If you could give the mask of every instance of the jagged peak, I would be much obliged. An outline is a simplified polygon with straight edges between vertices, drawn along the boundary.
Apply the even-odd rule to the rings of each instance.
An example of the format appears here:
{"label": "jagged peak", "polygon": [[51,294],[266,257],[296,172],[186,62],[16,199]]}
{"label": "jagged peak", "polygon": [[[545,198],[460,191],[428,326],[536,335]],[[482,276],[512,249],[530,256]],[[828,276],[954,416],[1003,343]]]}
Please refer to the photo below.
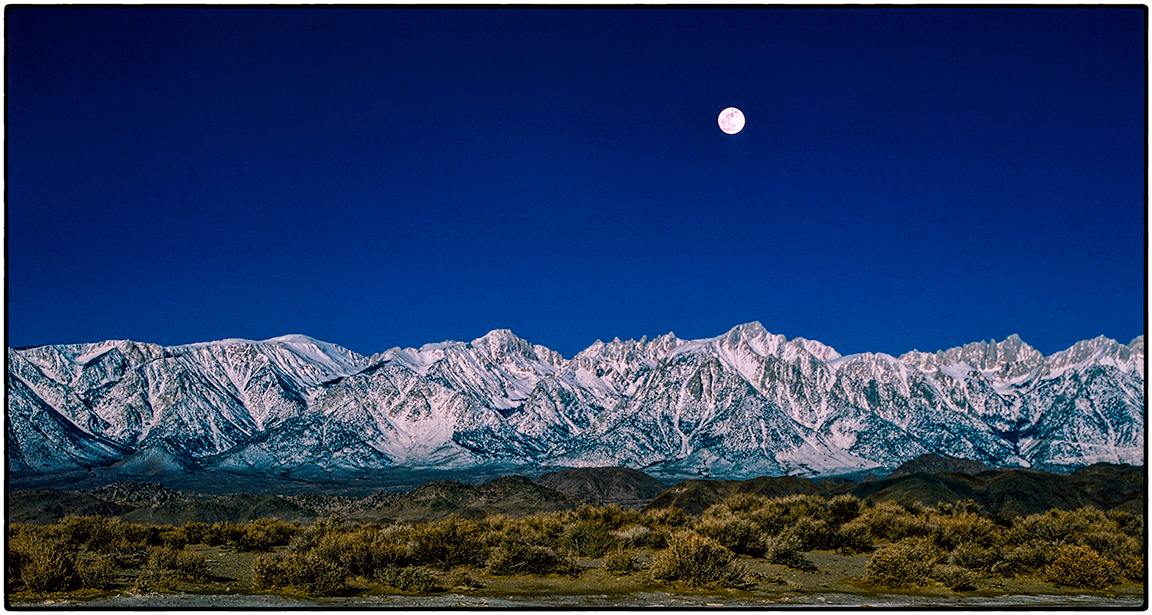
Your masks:
{"label": "jagged peak", "polygon": [[1003,372],[1004,377],[1012,377],[1024,374],[1043,363],[1044,358],[1041,353],[1024,342],[1020,336],[1014,333],[999,342],[993,340],[972,342],[961,346],[929,353],[913,350],[899,357],[900,363],[920,369],[932,370],[953,365],[964,363],[978,370],[997,370]]}
{"label": "jagged peak", "polygon": [[533,344],[517,336],[510,329],[495,329],[485,335],[470,342],[466,347],[479,350],[485,350],[495,358],[513,355],[535,360],[544,359],[554,363],[559,354],[543,346]]}
{"label": "jagged peak", "polygon": [[1104,335],[1100,335],[1091,339],[1081,340],[1065,350],[1054,354],[1050,357],[1050,363],[1055,366],[1059,366],[1082,362],[1097,354],[1114,356],[1121,360],[1128,360],[1133,350],[1127,345],[1121,344],[1115,340]]}

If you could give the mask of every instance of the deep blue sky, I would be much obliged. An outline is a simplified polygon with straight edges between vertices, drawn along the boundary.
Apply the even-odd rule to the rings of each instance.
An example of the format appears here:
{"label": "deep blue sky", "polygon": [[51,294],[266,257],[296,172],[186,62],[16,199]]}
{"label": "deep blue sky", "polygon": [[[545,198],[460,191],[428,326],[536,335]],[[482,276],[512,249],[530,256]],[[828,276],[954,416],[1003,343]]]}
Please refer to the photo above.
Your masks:
{"label": "deep blue sky", "polygon": [[[1145,285],[1145,12],[1139,8],[967,8],[680,10],[115,9],[34,7],[6,11],[8,344],[14,346],[127,339],[171,345],[234,337],[260,339],[298,332],[364,353],[446,340],[469,340],[500,327],[571,356],[595,341],[674,333],[683,338],[711,337],[754,319],[776,334],[820,340],[842,352],[934,350],[1017,333],[1046,355],[1100,334],[1126,342],[1143,332]],[[734,137],[718,130],[716,116],[727,105],[743,109],[748,126]]]}

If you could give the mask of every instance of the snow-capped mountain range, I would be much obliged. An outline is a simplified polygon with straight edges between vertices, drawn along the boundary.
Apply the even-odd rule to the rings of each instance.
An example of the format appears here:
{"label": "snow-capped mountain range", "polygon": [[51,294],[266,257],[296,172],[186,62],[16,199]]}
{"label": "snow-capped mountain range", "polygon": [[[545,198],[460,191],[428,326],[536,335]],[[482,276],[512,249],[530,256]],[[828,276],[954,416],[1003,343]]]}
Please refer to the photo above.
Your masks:
{"label": "snow-capped mountain range", "polygon": [[1143,465],[1145,353],[1143,335],[1126,345],[1100,336],[1045,358],[1014,335],[1001,342],[977,342],[935,353],[841,355],[819,342],[771,334],[752,322],[709,340],[680,340],[671,333],[654,339],[599,341],[570,359],[499,329],[473,341],[437,343],[365,357],[335,345],[296,335],[261,341],[231,340],[171,347],[124,341],[8,349],[8,471],[35,472],[113,464],[120,468],[180,471],[200,467],[272,473],[303,466],[356,472],[394,466],[458,468],[495,464],[546,466],[625,466],[667,473],[701,473],[735,477],[770,474],[822,475],[894,466],[928,452],[972,459],[995,465],[1068,468],[1103,461]]}

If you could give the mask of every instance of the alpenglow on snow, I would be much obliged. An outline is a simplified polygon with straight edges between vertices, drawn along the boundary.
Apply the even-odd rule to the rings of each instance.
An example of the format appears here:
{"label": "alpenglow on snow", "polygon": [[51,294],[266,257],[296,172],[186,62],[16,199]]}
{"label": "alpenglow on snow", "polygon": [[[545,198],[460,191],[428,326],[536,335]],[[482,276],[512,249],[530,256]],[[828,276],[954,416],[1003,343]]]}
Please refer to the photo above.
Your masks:
{"label": "alpenglow on snow", "polygon": [[928,452],[996,464],[1056,468],[1103,462],[1142,464],[1144,433],[1144,337],[1125,345],[1100,336],[1045,358],[1016,336],[932,353],[842,355],[819,342],[770,334],[755,322],[710,339],[683,341],[670,334],[651,339],[598,342],[570,359],[499,329],[469,343],[447,342],[365,356],[300,335],[261,341],[232,340],[172,347],[121,341],[8,350],[8,467],[10,472],[38,472],[113,464],[126,470],[143,467],[182,471],[198,467],[267,472],[307,466],[357,472],[396,466],[456,468],[501,464],[563,467],[620,465],[655,472],[739,477],[770,474],[823,475],[894,466]]}

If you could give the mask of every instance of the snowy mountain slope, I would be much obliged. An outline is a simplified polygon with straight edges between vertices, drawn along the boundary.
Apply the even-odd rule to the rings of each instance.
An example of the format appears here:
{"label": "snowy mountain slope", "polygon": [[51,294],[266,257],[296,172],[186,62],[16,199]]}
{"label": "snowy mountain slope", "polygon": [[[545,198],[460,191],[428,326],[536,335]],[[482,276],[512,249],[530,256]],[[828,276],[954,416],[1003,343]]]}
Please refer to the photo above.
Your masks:
{"label": "snowy mountain slope", "polygon": [[1076,466],[1102,461],[1142,464],[1144,432],[1144,337],[1125,345],[1101,336],[1045,358],[1014,335],[1001,342],[979,342],[933,353],[913,351],[898,357],[867,353],[844,357],[819,342],[770,334],[758,323],[748,323],[715,338],[683,341],[670,334],[652,339],[598,342],[569,360],[499,329],[471,342],[444,342],[413,349],[395,348],[369,358],[302,335],[262,341],[232,340],[167,348],[125,341],[8,350],[8,469],[34,471],[120,462],[127,468],[206,466],[276,472],[303,466],[359,471],[393,465],[459,467],[496,463],[578,466],[622,465],[678,473],[815,475],[898,465],[925,452],[974,459],[993,465]]}

